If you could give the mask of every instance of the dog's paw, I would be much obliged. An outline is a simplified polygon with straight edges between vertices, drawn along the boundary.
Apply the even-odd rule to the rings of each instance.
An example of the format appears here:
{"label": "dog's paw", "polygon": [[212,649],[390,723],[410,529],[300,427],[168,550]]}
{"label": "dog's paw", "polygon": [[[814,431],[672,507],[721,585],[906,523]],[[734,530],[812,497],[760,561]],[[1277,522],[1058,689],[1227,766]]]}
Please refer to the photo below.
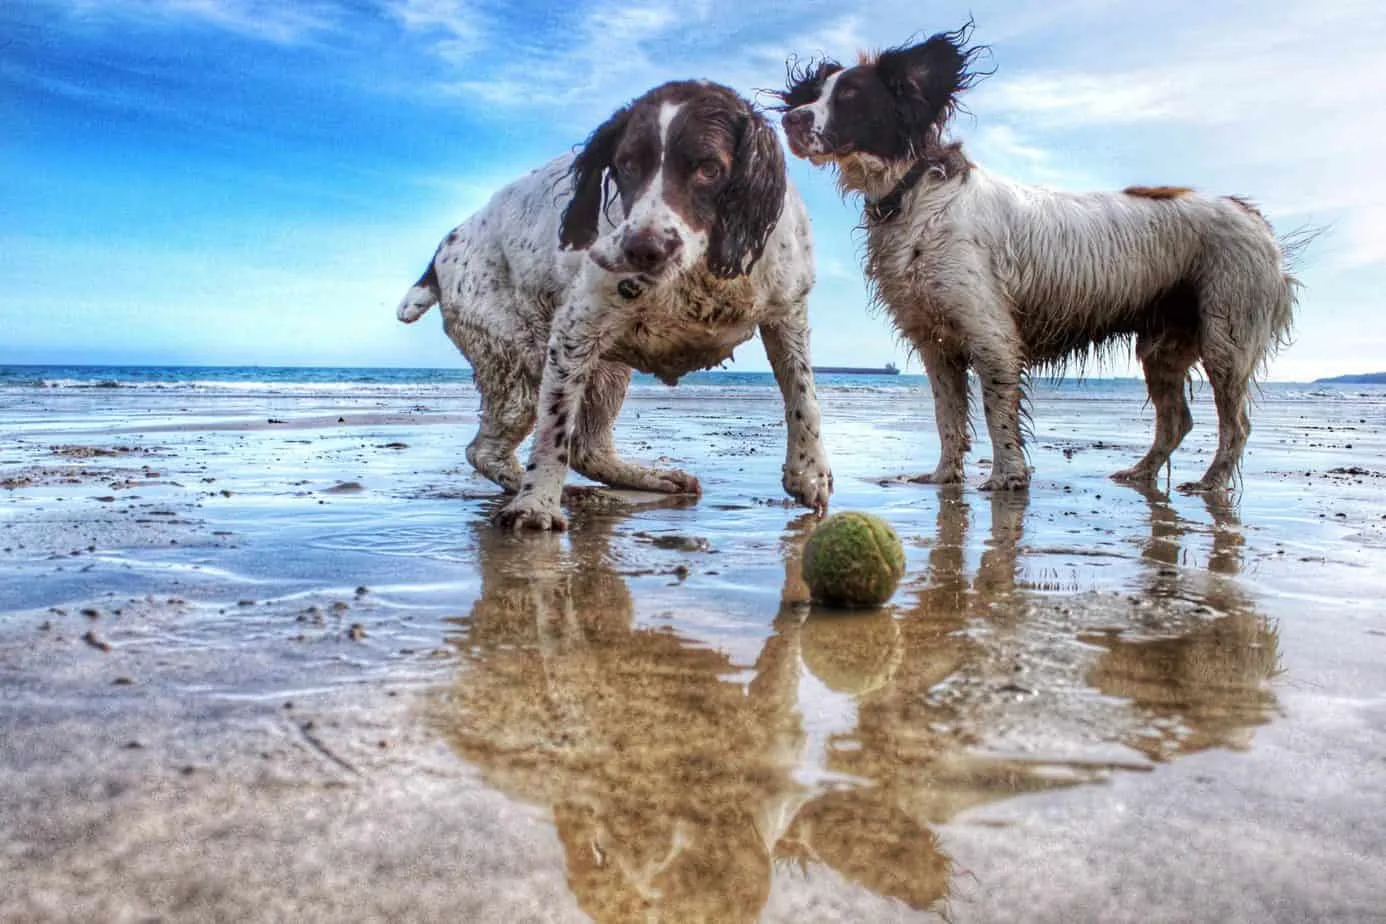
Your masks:
{"label": "dog's paw", "polygon": [[945,468],[941,467],[934,472],[909,477],[904,479],[910,483],[923,484],[935,484],[939,485],[950,484],[961,484],[964,480],[962,469]]}
{"label": "dog's paw", "polygon": [[1028,489],[1030,481],[1029,471],[1022,470],[1018,472],[996,472],[979,487],[981,491],[1015,491]]}
{"label": "dog's paw", "polygon": [[701,496],[702,490],[699,479],[690,473],[676,469],[657,469],[651,471],[652,480],[651,489],[659,492],[673,494],[686,494]]}
{"label": "dog's paw", "polygon": [[1157,474],[1155,470],[1141,466],[1135,466],[1112,473],[1109,477],[1111,480],[1125,484],[1140,485],[1149,484],[1157,480]]}
{"label": "dog's paw", "polygon": [[801,504],[812,509],[818,516],[826,515],[833,486],[833,476],[826,460],[819,459],[800,466],[784,465],[782,483],[785,492]]}
{"label": "dog's paw", "polygon": [[1214,463],[1200,480],[1179,485],[1177,489],[1180,493],[1210,495],[1228,492],[1233,487],[1237,472],[1231,467]]}
{"label": "dog's paw", "polygon": [[557,498],[543,498],[531,493],[519,495],[512,500],[493,517],[494,524],[504,528],[564,531],[567,527],[567,520],[560,508]]}

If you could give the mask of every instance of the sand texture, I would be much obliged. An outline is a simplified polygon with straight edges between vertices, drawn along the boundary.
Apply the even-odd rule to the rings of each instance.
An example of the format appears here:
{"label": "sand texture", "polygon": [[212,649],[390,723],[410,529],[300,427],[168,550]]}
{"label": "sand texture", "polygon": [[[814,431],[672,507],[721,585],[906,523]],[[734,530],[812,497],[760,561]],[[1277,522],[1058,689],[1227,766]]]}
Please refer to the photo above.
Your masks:
{"label": "sand texture", "polygon": [[[705,486],[701,500],[573,490],[569,534],[511,536],[486,525],[500,495],[465,465],[475,402],[133,394],[5,394],[0,401],[0,913],[2,921],[1386,921],[1386,389],[1340,389],[1315,396],[1269,387],[1259,403],[1240,493],[1211,499],[1131,489],[1106,479],[1145,451],[1152,424],[1139,392],[1038,389],[1027,494],[981,494],[989,448],[980,440],[960,489],[907,483],[937,461],[930,403],[924,392],[829,391],[823,395],[825,440],[837,476],[833,510],[863,510],[885,518],[905,542],[907,573],[886,609],[846,616],[808,604],[798,559],[815,520],[782,497],[783,412],[775,391],[637,390],[617,431],[622,453],[691,470]],[[1197,478],[1215,443],[1206,388],[1169,482]]]}

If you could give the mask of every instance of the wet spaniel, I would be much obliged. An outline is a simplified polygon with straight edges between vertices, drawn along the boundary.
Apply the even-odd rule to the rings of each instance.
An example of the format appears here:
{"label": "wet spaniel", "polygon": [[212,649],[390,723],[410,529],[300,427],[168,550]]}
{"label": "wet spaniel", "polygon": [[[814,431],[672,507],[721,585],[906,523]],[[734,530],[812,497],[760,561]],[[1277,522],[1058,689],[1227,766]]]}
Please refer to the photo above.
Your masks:
{"label": "wet spaniel", "polygon": [[943,139],[959,93],[972,84],[975,49],[967,47],[969,27],[869,56],[850,68],[828,60],[790,68],[789,85],[781,94],[782,123],[793,154],[836,169],[842,190],[862,195],[867,239],[866,271],[876,299],[922,358],[933,393],[942,456],[934,472],[915,479],[935,483],[960,482],[970,441],[968,369],[979,378],[994,467],[983,489],[1019,489],[1030,484],[1019,419],[1027,371],[1057,372],[1101,347],[1133,340],[1155,412],[1155,439],[1145,457],[1113,478],[1134,483],[1152,483],[1193,424],[1185,393],[1193,364],[1201,360],[1216,400],[1219,446],[1202,479],[1181,487],[1194,492],[1223,488],[1235,477],[1249,432],[1248,391],[1252,378],[1289,335],[1297,285],[1285,269],[1285,251],[1262,216],[1243,199],[1200,195],[1181,187],[1133,187],[1120,192],[1073,193],[1023,185],[986,172],[965,158],[960,144]]}
{"label": "wet spaniel", "polygon": [[[468,461],[483,475],[516,495],[496,516],[502,526],[565,529],[559,501],[568,468],[612,486],[671,493],[700,492],[698,479],[683,471],[642,466],[617,456],[611,432],[634,369],[652,373],[671,384],[690,371],[713,367],[731,357],[734,348],[759,332],[784,399],[789,439],[782,486],[799,502],[823,512],[832,488],[810,363],[806,299],[815,280],[809,223],[801,198],[788,182],[779,141],[764,116],[726,86],[692,81],[660,85],[613,114],[574,156],[564,156],[501,189],[485,207],[449,234],[396,313],[410,323],[440,303],[446,332],[471,363],[481,399],[480,430],[467,449]],[[529,464],[521,469],[514,451],[537,423]]]}

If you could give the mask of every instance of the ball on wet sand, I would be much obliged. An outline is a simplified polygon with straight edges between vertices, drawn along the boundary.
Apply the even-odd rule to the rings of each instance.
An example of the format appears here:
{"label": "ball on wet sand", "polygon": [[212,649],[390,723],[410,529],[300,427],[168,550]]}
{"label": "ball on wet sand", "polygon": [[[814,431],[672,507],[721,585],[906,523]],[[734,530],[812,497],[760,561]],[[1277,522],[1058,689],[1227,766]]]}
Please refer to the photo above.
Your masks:
{"label": "ball on wet sand", "polygon": [[803,577],[815,600],[831,605],[845,607],[879,606],[890,598],[904,573],[905,559],[902,544],[890,525],[878,517],[860,512],[841,512],[825,518],[810,536],[805,546],[802,561]]}

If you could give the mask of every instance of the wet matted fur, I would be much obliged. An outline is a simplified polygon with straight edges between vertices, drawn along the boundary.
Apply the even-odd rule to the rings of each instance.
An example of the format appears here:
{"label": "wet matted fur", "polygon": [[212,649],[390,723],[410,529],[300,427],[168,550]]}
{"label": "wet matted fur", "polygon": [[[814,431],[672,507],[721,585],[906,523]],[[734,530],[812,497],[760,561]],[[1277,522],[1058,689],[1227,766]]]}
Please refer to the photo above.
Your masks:
{"label": "wet matted fur", "polygon": [[[567,524],[558,504],[568,468],[607,485],[668,493],[698,493],[701,486],[691,473],[640,465],[618,457],[611,432],[635,368],[672,384],[688,372],[715,366],[731,357],[733,349],[759,332],[785,402],[788,442],[782,484],[790,496],[822,513],[832,489],[810,362],[807,299],[814,281],[810,226],[801,198],[788,182],[780,144],[766,118],[729,88],[698,80],[658,86],[610,116],[574,156],[561,157],[509,185],[443,241],[426,271],[397,308],[400,321],[412,322],[440,303],[446,332],[470,362],[481,399],[481,426],[466,455],[476,471],[516,495],[496,517],[503,525],[562,529]],[[538,421],[534,449],[523,471],[514,452]]]}
{"label": "wet matted fur", "polygon": [[779,94],[790,150],[816,164],[836,167],[841,189],[862,195],[867,243],[866,273],[875,297],[923,360],[933,392],[942,455],[934,472],[917,480],[940,483],[962,481],[964,456],[970,447],[968,369],[980,379],[987,428],[993,445],[993,470],[983,488],[1017,489],[1029,485],[1020,419],[1027,372],[1059,372],[1097,352],[1133,340],[1156,416],[1154,443],[1141,461],[1112,477],[1128,482],[1151,483],[1193,425],[1186,395],[1193,365],[1201,360],[1215,399],[1219,429],[1218,450],[1201,480],[1181,486],[1186,490],[1219,490],[1235,479],[1249,432],[1249,386],[1270,355],[1289,338],[1297,284],[1285,268],[1285,252],[1265,219],[1244,198],[1203,196],[1183,187],[1132,187],[1120,192],[1071,193],[1017,183],[983,170],[965,157],[960,144],[942,138],[960,93],[975,80],[968,27],[869,56],[850,68],[830,60],[790,66],[787,90]]}

